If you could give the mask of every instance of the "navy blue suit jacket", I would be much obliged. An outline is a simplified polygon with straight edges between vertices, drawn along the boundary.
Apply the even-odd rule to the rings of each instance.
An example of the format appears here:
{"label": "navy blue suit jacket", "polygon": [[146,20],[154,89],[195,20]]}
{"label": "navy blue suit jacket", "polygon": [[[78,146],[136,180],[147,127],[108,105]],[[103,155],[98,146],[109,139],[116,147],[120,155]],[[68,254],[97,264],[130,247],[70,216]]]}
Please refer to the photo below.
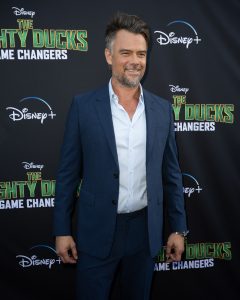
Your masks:
{"label": "navy blue suit jacket", "polygon": [[[67,120],[58,173],[57,177],[54,216],[54,235],[72,235],[71,228],[71,215],[76,203],[76,189],[82,179],[77,208],[77,245],[78,249],[91,255],[104,258],[109,254],[113,238],[116,219],[119,188],[119,167],[111,111],[108,86],[104,88],[84,94],[76,96],[73,100]],[[162,245],[163,213],[163,200],[167,201],[167,208],[171,231],[186,231],[186,221],[183,196],[182,177],[179,167],[173,124],[172,108],[169,102],[143,89],[147,125],[146,165],[148,210],[148,221],[149,243],[152,257],[156,256]]]}

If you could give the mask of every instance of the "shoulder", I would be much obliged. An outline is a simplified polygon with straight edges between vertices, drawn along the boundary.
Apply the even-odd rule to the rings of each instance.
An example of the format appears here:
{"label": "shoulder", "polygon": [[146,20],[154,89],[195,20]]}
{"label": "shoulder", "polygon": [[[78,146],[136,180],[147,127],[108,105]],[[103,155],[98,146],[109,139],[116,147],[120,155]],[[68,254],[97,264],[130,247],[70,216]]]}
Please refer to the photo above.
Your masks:
{"label": "shoulder", "polygon": [[86,103],[90,103],[92,100],[96,100],[98,98],[103,96],[101,95],[108,95],[109,91],[108,90],[108,85],[103,85],[105,86],[88,91],[78,94],[73,97],[73,101],[75,104],[82,105]]}
{"label": "shoulder", "polygon": [[170,110],[172,109],[172,105],[171,105],[170,101],[167,100],[147,90],[143,89],[144,100],[146,101],[150,101],[161,108],[170,109]]}
{"label": "shoulder", "polygon": [[158,104],[166,105],[169,106],[170,102],[167,100],[149,91],[145,89],[143,89],[144,98],[145,97],[149,99],[153,100]]}

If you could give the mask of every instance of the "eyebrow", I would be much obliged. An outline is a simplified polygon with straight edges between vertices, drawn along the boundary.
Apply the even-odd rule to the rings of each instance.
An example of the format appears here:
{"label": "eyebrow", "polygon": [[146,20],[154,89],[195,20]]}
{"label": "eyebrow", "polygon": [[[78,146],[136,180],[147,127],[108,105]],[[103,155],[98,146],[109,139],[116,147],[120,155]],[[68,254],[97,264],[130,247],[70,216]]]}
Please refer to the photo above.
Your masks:
{"label": "eyebrow", "polygon": [[[122,52],[133,52],[133,50],[127,49],[123,49],[125,48],[119,50],[120,54]],[[147,50],[139,50],[136,52],[141,53],[147,53]]]}

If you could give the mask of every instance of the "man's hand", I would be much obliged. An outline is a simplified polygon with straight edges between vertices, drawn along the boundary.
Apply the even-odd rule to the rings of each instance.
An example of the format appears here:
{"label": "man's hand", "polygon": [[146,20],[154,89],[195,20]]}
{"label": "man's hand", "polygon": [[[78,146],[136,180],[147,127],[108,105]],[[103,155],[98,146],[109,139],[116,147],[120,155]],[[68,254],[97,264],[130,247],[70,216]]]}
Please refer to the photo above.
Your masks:
{"label": "man's hand", "polygon": [[181,259],[182,254],[184,251],[184,237],[178,234],[172,233],[169,237],[167,243],[166,250],[166,254],[167,262],[178,261],[182,260]]}
{"label": "man's hand", "polygon": [[72,264],[76,263],[77,259],[78,259],[76,245],[72,237],[73,236],[57,236],[56,239],[56,250],[57,254],[61,259],[63,263],[68,263]]}

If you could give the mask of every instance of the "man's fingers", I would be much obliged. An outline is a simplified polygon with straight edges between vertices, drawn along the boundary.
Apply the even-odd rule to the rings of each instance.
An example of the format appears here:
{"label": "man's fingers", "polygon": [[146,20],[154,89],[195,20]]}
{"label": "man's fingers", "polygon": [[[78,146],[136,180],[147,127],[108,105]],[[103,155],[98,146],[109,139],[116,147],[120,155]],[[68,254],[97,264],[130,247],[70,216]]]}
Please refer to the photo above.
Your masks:
{"label": "man's fingers", "polygon": [[73,258],[76,260],[78,259],[78,257],[77,250],[75,245],[74,244],[71,248]]}
{"label": "man's fingers", "polygon": [[167,242],[166,251],[166,258],[167,262],[178,261],[180,261],[182,256],[182,254],[184,251],[184,238],[181,236],[174,233],[170,235]]}
{"label": "man's fingers", "polygon": [[68,251],[64,251],[66,252],[60,253],[58,254],[61,259],[63,263],[69,263],[73,264],[71,263],[76,263],[76,258],[70,255]]}
{"label": "man's fingers", "polygon": [[181,259],[181,255],[178,253],[173,253],[171,256],[172,260],[175,261],[180,261]]}
{"label": "man's fingers", "polygon": [[178,249],[177,247],[170,247],[166,249],[166,258],[167,262],[178,261],[182,260],[181,259],[182,253],[183,251]]}
{"label": "man's fingers", "polygon": [[75,243],[73,238],[71,237],[73,236],[57,236],[56,239],[56,248],[57,254],[61,259],[63,263],[69,263],[71,264],[76,263],[77,257],[77,251]]}
{"label": "man's fingers", "polygon": [[63,263],[65,264],[70,263],[71,264],[75,264],[76,262],[77,261],[73,258],[68,256],[69,257],[60,257]]}
{"label": "man's fingers", "polygon": [[167,242],[166,251],[166,257],[168,262],[169,262],[173,261],[171,259],[171,250],[172,248],[170,244],[168,243]]}
{"label": "man's fingers", "polygon": [[167,244],[166,249],[166,254],[168,257],[171,253],[171,245],[169,244]]}

